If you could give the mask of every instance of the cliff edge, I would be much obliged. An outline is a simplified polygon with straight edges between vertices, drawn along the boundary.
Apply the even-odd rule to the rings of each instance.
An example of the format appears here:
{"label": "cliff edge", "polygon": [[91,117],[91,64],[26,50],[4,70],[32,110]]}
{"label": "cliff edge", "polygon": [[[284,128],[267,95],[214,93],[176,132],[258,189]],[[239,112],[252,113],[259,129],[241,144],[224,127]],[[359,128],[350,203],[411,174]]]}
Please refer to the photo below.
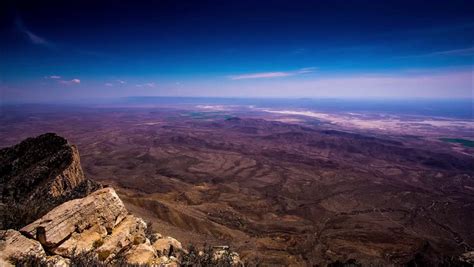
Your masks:
{"label": "cliff edge", "polygon": [[100,188],[100,184],[86,178],[83,173],[77,148],[67,142],[67,140],[53,133],[47,133],[34,138],[29,138],[14,146],[0,150],[0,185],[1,199],[0,214],[3,218],[1,222],[0,229],[11,228],[18,228],[43,215],[59,204],[75,198],[83,197]]}

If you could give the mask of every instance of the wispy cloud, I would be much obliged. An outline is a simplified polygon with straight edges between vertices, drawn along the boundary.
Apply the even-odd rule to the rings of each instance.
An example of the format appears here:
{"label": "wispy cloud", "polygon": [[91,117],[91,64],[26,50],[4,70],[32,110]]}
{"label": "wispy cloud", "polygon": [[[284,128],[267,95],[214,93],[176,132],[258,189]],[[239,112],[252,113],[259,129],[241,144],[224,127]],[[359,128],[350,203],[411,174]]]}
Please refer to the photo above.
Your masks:
{"label": "wispy cloud", "polygon": [[[273,80],[263,83],[252,83],[246,84],[228,83],[226,92],[233,92],[233,96],[245,97],[264,97],[270,95],[274,97],[323,97],[358,98],[378,97],[387,98],[427,97],[444,98],[472,98],[472,68],[463,68],[443,71],[439,70],[435,71],[428,69],[422,72],[370,73],[341,74],[324,76],[320,75],[308,79],[304,79],[296,81],[291,79],[279,80]],[[215,88],[222,89],[217,84]]]}
{"label": "wispy cloud", "polygon": [[294,71],[286,71],[270,72],[252,73],[237,75],[233,75],[228,77],[232,80],[251,79],[264,79],[282,77],[294,76],[295,75],[309,73],[313,72],[317,69],[313,67],[308,67],[310,68],[304,68]]}
{"label": "wispy cloud", "polygon": [[464,56],[469,56],[474,55],[474,47],[470,47],[468,48],[458,49],[442,51],[432,53],[432,55],[445,55]]}
{"label": "wispy cloud", "polygon": [[61,76],[55,75],[51,75],[49,76],[45,76],[46,79],[61,79]]}
{"label": "wispy cloud", "polygon": [[317,70],[317,68],[313,67],[306,67],[308,68],[303,68],[296,71],[295,74],[300,74],[311,73]]}
{"label": "wispy cloud", "polygon": [[127,82],[123,80],[118,79],[118,80],[109,81],[104,83],[105,86],[109,87],[122,86],[126,84]]}
{"label": "wispy cloud", "polygon": [[81,82],[81,80],[76,78],[69,80],[59,80],[59,83],[67,85],[80,84]]}
{"label": "wispy cloud", "polygon": [[283,77],[290,76],[291,74],[287,72],[265,72],[261,73],[256,73],[246,74],[240,75],[230,76],[230,79],[234,80],[247,79],[253,79],[268,78]]}
{"label": "wispy cloud", "polygon": [[149,82],[151,83],[140,84],[136,84],[135,86],[141,88],[145,87],[150,88],[155,88],[156,86],[157,85],[153,82]]}
{"label": "wispy cloud", "polygon": [[56,75],[51,75],[43,77],[48,80],[53,80],[58,83],[60,84],[69,85],[76,84],[80,84],[81,82],[81,80],[77,78],[74,78],[70,80],[62,79],[62,76]]}
{"label": "wispy cloud", "polygon": [[16,18],[15,24],[18,30],[32,43],[36,45],[39,45],[51,48],[52,47],[54,46],[53,43],[40,36],[36,34],[31,31],[25,26],[20,18]]}
{"label": "wispy cloud", "polygon": [[474,54],[474,47],[469,47],[465,48],[439,51],[423,54],[413,55],[398,57],[401,58],[416,58],[425,57],[444,56],[473,56]]}

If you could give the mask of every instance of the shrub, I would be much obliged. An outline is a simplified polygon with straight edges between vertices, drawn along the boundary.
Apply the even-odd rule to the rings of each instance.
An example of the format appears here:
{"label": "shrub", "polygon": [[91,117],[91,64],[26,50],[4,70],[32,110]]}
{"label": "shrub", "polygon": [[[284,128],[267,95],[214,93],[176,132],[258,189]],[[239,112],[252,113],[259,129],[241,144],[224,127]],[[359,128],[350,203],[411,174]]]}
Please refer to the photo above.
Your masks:
{"label": "shrub", "polygon": [[154,243],[156,241],[156,237],[154,231],[153,233],[152,225],[153,223],[149,221],[147,221],[146,224],[147,226],[145,230],[145,237],[149,239],[151,243]]}
{"label": "shrub", "polygon": [[17,258],[15,257],[9,259],[9,261],[13,263],[15,266],[20,267],[48,267],[48,264],[44,258],[40,257],[38,257],[34,254],[27,254],[25,255],[21,255],[23,256]]}
{"label": "shrub", "polygon": [[104,242],[103,239],[99,239],[95,241],[94,241],[92,245],[94,249],[98,248],[103,245]]}
{"label": "shrub", "polygon": [[74,252],[71,254],[70,259],[70,267],[104,267],[109,266],[104,262],[99,260],[97,253],[96,253],[92,251],[83,251],[78,253]]}
{"label": "shrub", "polygon": [[33,205],[29,206],[14,202],[3,203],[0,207],[0,229],[11,229],[18,230],[40,217],[40,210],[39,205]]}
{"label": "shrub", "polygon": [[188,245],[187,253],[182,254],[181,265],[182,266],[204,267],[211,266],[226,267],[230,266],[234,266],[233,260],[235,253],[230,248],[222,249],[217,249],[211,246],[205,244],[200,252],[193,244]]}

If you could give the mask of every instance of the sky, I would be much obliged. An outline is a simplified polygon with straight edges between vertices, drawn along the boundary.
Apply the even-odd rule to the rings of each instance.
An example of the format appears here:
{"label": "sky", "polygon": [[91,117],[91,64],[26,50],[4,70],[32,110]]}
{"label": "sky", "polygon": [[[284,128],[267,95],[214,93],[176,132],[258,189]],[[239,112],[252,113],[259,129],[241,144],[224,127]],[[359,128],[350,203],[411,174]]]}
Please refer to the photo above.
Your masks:
{"label": "sky", "polygon": [[2,102],[15,101],[36,102],[82,99],[94,99],[133,96],[250,97],[397,98],[473,98],[474,34],[474,1],[402,1],[296,1],[179,1],[48,1],[7,1],[0,3],[0,95]]}

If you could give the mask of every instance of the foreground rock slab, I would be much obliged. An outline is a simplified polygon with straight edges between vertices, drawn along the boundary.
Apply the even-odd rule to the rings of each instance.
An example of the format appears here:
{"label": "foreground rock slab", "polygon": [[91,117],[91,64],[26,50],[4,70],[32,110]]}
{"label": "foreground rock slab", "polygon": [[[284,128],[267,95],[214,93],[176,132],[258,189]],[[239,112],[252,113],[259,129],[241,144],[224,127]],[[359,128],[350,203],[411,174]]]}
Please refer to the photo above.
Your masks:
{"label": "foreground rock slab", "polygon": [[[95,227],[98,229],[104,229],[107,231],[100,231],[99,235],[103,236],[107,233],[111,233],[113,229],[128,213],[115,191],[111,188],[105,188],[95,192],[84,198],[69,201],[53,209],[46,215],[21,229],[21,232],[32,238],[37,238],[45,247],[54,247],[65,241],[75,233],[81,233],[88,229]],[[92,242],[96,240],[92,238]]]}

